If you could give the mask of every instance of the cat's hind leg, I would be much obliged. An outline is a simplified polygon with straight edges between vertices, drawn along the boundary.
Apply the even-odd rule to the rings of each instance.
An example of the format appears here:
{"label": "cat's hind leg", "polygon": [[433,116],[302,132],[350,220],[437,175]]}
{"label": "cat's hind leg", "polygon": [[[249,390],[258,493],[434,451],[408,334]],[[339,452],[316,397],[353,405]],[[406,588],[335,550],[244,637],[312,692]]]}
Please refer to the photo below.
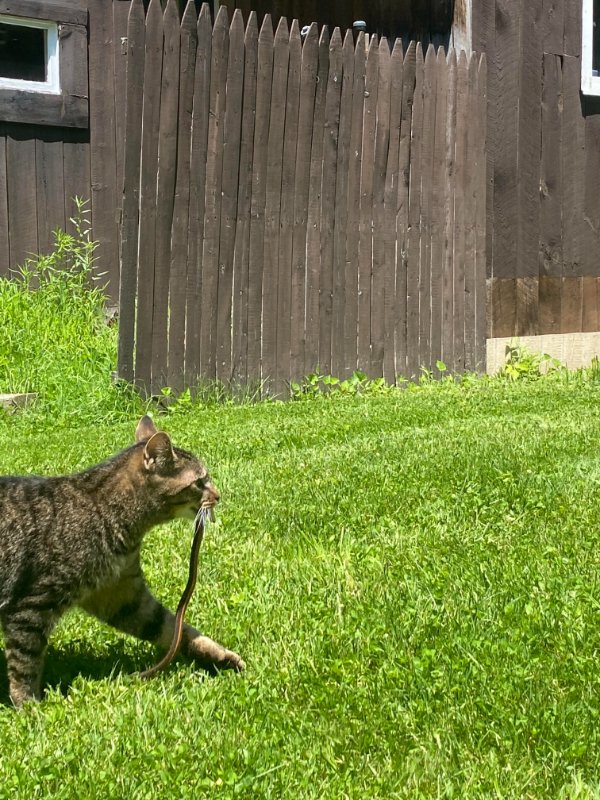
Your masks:
{"label": "cat's hind leg", "polygon": [[[119,630],[155,644],[164,649],[168,649],[173,636],[175,620],[175,615],[155,598],[149,590],[140,571],[136,571],[132,574],[123,575],[119,580],[87,597],[81,604],[86,611]],[[181,652],[209,671],[217,669],[232,669],[236,671],[243,671],[245,664],[239,656],[211,639],[202,635],[190,625],[184,624]]]}
{"label": "cat's hind leg", "polygon": [[4,635],[10,698],[15,707],[19,708],[27,701],[41,699],[41,682],[48,637],[56,621],[56,616],[50,612],[33,607],[22,606],[8,611],[4,610],[1,618]]}

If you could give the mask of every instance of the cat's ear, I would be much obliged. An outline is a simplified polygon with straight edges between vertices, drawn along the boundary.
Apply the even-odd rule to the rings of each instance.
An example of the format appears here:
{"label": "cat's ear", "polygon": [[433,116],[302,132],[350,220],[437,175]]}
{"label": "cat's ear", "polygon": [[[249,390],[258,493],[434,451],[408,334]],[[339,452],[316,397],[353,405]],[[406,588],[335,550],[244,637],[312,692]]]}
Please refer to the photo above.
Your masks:
{"label": "cat's ear", "polygon": [[144,466],[146,470],[151,471],[157,470],[160,472],[168,470],[173,467],[175,458],[170,438],[165,432],[158,432],[151,436],[144,449]]}
{"label": "cat's ear", "polygon": [[136,442],[140,442],[148,439],[152,436],[157,433],[157,429],[152,419],[148,415],[144,415],[140,420],[137,426],[135,436]]}

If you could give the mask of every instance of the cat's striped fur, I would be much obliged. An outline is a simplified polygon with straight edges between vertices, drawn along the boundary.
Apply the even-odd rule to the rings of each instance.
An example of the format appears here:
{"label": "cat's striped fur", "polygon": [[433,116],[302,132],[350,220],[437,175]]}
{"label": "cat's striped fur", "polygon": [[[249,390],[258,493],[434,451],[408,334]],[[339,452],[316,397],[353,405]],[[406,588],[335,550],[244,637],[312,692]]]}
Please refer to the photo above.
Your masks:
{"label": "cat's striped fur", "polygon": [[[204,466],[194,455],[173,446],[167,434],[157,431],[149,417],[142,418],[136,430],[136,444],[108,460],[81,473],[62,477],[0,477],[0,621],[3,627],[10,696],[16,706],[40,697],[43,663],[49,635],[60,616],[75,604],[116,628],[167,648],[173,632],[174,616],[147,589],[140,563],[140,545],[145,534],[155,525],[179,517],[194,518],[199,508],[216,504],[220,497]],[[185,625],[182,651],[204,667],[242,670],[244,665],[239,656]]]}

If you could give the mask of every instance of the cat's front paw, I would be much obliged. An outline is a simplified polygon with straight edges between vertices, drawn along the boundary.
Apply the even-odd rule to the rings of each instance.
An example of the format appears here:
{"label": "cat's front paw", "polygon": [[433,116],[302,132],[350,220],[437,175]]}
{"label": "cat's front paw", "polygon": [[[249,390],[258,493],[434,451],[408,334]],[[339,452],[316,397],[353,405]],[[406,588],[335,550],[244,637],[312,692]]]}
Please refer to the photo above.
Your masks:
{"label": "cat's front paw", "polygon": [[245,668],[245,663],[238,654],[223,647],[209,638],[204,636],[197,636],[189,641],[187,648],[187,655],[193,659],[203,667],[212,672],[219,670],[231,669],[237,672],[242,672]]}

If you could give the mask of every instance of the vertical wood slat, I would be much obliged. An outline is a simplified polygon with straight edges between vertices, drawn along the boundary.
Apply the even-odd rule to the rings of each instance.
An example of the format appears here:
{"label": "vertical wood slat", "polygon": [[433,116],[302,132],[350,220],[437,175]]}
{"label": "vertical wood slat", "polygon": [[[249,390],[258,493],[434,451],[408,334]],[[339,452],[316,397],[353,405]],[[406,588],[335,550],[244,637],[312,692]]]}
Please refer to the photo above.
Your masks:
{"label": "vertical wood slat", "polygon": [[196,387],[201,374],[200,361],[201,306],[202,290],[202,273],[201,269],[204,235],[208,133],[212,50],[212,28],[209,3],[203,3],[197,22],[197,38],[198,46],[195,65],[190,166],[189,230],[187,260],[185,354],[184,362],[186,386]]}
{"label": "vertical wood slat", "polygon": [[119,290],[119,278],[118,269],[119,259],[118,236],[119,231],[117,209],[114,85],[113,26],[112,14],[107,14],[105,0],[89,0],[88,7],[90,36],[89,47],[89,84],[95,88],[90,100],[89,123],[90,127],[91,169],[91,199],[94,236],[99,245],[96,253],[98,271],[106,274],[108,295],[116,300]]}
{"label": "vertical wood slat", "polygon": [[371,36],[366,61],[362,142],[362,163],[360,187],[359,241],[358,254],[358,309],[357,332],[357,362],[360,371],[371,376],[371,289],[373,262],[373,241],[372,226],[373,204],[373,188],[375,156],[378,80],[379,49],[377,36]]}
{"label": "vertical wood slat", "polygon": [[112,5],[114,76],[114,113],[115,125],[114,129],[115,143],[115,179],[117,208],[120,213],[122,209],[123,194],[125,138],[126,110],[126,94],[128,51],[128,19],[130,10],[133,5],[133,0],[113,0]]}
{"label": "vertical wood slat", "polygon": [[154,394],[167,384],[168,322],[169,300],[169,278],[171,258],[171,231],[173,219],[177,153],[177,119],[178,115],[180,43],[179,20],[176,0],[168,0],[163,19],[163,51],[161,85],[160,122],[158,157],[155,260],[154,292],[152,322],[152,369],[151,386]]}
{"label": "vertical wood slat", "polygon": [[180,29],[179,64],[179,91],[178,106],[177,161],[171,239],[172,243],[169,276],[169,329],[167,362],[168,376],[168,386],[179,392],[184,385],[185,323],[187,272],[188,235],[189,231],[191,142],[195,69],[197,46],[197,24],[194,3],[190,0],[185,10]]}
{"label": "vertical wood slat", "polygon": [[342,378],[348,377],[345,371],[346,360],[345,355],[347,345],[344,332],[344,323],[346,299],[346,240],[348,216],[348,187],[350,156],[350,145],[352,114],[352,90],[354,74],[354,50],[352,33],[347,30],[342,47],[342,80],[340,102],[336,174],[334,237],[333,272],[332,324],[332,353],[331,370],[333,374]]}
{"label": "vertical wood slat", "polygon": [[305,307],[306,270],[307,268],[306,245],[310,180],[312,127],[318,66],[318,31],[316,23],[312,23],[303,43],[301,60],[298,138],[295,173],[296,179],[292,244],[292,273],[290,327],[291,342],[290,353],[290,375],[298,380],[304,373]]}
{"label": "vertical wood slat", "polygon": [[475,314],[476,291],[475,268],[476,264],[475,255],[475,216],[476,212],[475,179],[475,163],[477,147],[476,97],[477,93],[477,63],[475,57],[470,57],[467,72],[467,119],[469,120],[466,135],[464,214],[465,247],[464,270],[464,371],[473,371],[475,366],[475,328],[474,324]]}
{"label": "vertical wood slat", "polygon": [[323,166],[323,137],[325,118],[325,106],[329,64],[329,35],[327,27],[323,27],[319,38],[317,83],[314,107],[307,219],[306,268],[306,307],[304,357],[304,375],[318,368],[319,346],[319,296],[321,260],[320,245],[321,201]]}
{"label": "vertical wood slat", "polygon": [[248,323],[247,360],[248,378],[260,380],[261,368],[261,321],[262,309],[264,241],[265,227],[266,174],[273,66],[273,53],[274,39],[270,15],[265,15],[258,39],[258,58],[255,126],[253,161],[248,286]]}
{"label": "vertical wood slat", "polygon": [[286,18],[281,17],[276,31],[273,48],[273,69],[266,169],[266,180],[263,279],[262,320],[262,378],[269,392],[276,391],[277,313],[279,262],[279,241],[283,160],[283,147],[289,56],[289,33]]}
{"label": "vertical wood slat", "polygon": [[357,367],[358,362],[357,343],[358,312],[358,259],[360,235],[359,230],[360,208],[360,184],[362,168],[362,137],[364,113],[364,102],[366,63],[365,35],[361,32],[357,39],[353,61],[352,107],[351,118],[348,182],[348,204],[345,257],[346,263],[346,271],[344,281],[345,302],[344,307],[344,376],[349,376]]}
{"label": "vertical wood slat", "polygon": [[276,380],[273,391],[279,396],[284,396],[286,385],[290,380],[291,330],[292,274],[293,233],[294,225],[296,168],[296,157],[298,144],[301,60],[302,55],[300,31],[297,20],[293,20],[289,40],[289,57],[286,102],[281,194],[280,227],[278,267]]}
{"label": "vertical wood slat", "polygon": [[[432,219],[431,242],[431,347],[430,367],[434,374],[438,376],[436,365],[438,360],[442,360],[442,293],[446,195],[446,137],[448,125],[447,112],[448,99],[447,64],[443,48],[439,48],[435,65],[436,78],[435,85],[435,122],[433,148],[432,181]],[[471,124],[476,126],[476,119],[472,119]]]}
{"label": "vertical wood slat", "polygon": [[410,138],[410,167],[408,209],[406,299],[407,309],[406,313],[407,325],[407,377],[414,379],[419,375],[419,293],[420,261],[422,257],[421,240],[421,182],[422,168],[423,111],[424,103],[423,91],[424,77],[424,61],[422,49],[419,42],[416,49],[416,66]]}
{"label": "vertical wood slat", "polygon": [[403,80],[398,163],[398,202],[395,227],[397,246],[396,286],[395,305],[396,323],[395,330],[396,374],[405,378],[410,376],[408,357],[408,291],[409,211],[412,120],[414,92],[417,86],[417,63],[415,42],[411,42],[408,47],[403,64]]}
{"label": "vertical wood slat", "polygon": [[431,43],[427,49],[425,59],[423,89],[423,126],[421,180],[421,216],[420,220],[421,250],[419,273],[419,368],[432,370],[431,355],[431,246],[433,219],[432,214],[432,191],[434,148],[436,82],[436,60],[434,47]]}
{"label": "vertical wood slat", "polygon": [[219,257],[223,155],[223,132],[226,98],[226,83],[229,45],[227,9],[223,5],[219,10],[213,27],[212,40],[210,98],[207,149],[205,216],[202,259],[201,325],[200,337],[200,366],[202,377],[213,381],[216,377],[216,341]]}
{"label": "vertical wood slat", "polygon": [[40,131],[41,135],[35,141],[36,197],[37,210],[36,214],[38,231],[38,249],[40,253],[48,253],[53,249],[54,243],[53,231],[57,228],[65,230],[64,178],[62,132],[58,130],[47,129]]}
{"label": "vertical wood slat", "polygon": [[243,18],[240,10],[235,10],[229,32],[229,46],[226,84],[227,94],[223,134],[223,160],[221,216],[220,227],[217,313],[216,326],[216,378],[229,384],[232,377],[232,348],[231,333],[235,232],[237,210],[240,148],[244,73],[244,33]]}
{"label": "vertical wood slat", "polygon": [[323,161],[321,203],[321,238],[320,242],[321,266],[319,293],[319,365],[321,372],[331,374],[333,288],[334,252],[334,233],[338,143],[340,112],[340,99],[342,80],[342,42],[339,28],[335,28],[329,46],[329,67],[325,103],[323,142]]}
{"label": "vertical wood slat", "polygon": [[151,381],[154,279],[158,156],[160,112],[160,88],[163,52],[163,21],[160,0],[151,0],[147,13],[145,30],[144,93],[141,154],[138,277],[135,347],[135,379],[138,386],[143,392],[151,392]]}
{"label": "vertical wood slat", "polygon": [[455,155],[455,207],[454,230],[455,230],[453,255],[454,259],[454,291],[453,295],[454,347],[454,357],[453,372],[463,372],[465,364],[465,307],[464,303],[465,293],[465,224],[469,224],[465,217],[465,196],[468,189],[467,181],[468,169],[467,135],[468,91],[469,68],[465,52],[461,50],[457,66],[456,136]]}
{"label": "vertical wood slat", "polygon": [[486,224],[487,167],[487,62],[484,54],[478,60],[476,121],[478,132],[478,142],[475,166],[476,173],[475,178],[475,244],[476,248],[475,265],[475,291],[476,295],[475,308],[475,361],[474,368],[478,371],[486,371],[486,361],[487,285],[486,277],[487,273]]}
{"label": "vertical wood slat", "polygon": [[369,368],[372,375],[379,376],[383,374],[385,332],[386,272],[385,190],[388,152],[390,139],[390,113],[391,55],[387,40],[383,36],[379,42],[378,57],[378,74],[373,184],[373,206],[372,210],[373,228],[373,245],[371,291],[370,296],[370,329],[371,351]]}
{"label": "vertical wood slat", "polygon": [[454,371],[454,267],[455,205],[454,198],[456,182],[455,154],[456,142],[457,63],[455,48],[450,48],[446,60],[447,84],[446,88],[447,108],[446,150],[445,155],[445,188],[444,248],[442,270],[442,359],[448,370]]}
{"label": "vertical wood slat", "polygon": [[134,377],[134,367],[135,299],[137,292],[138,235],[139,225],[138,211],[140,195],[140,150],[142,131],[143,85],[145,56],[144,51],[145,34],[143,0],[133,0],[130,9],[127,32],[126,112],[124,129],[123,198],[123,211],[120,242],[120,262],[121,268],[120,287],[118,375],[131,382]]}
{"label": "vertical wood slat", "polygon": [[6,149],[6,137],[4,127],[0,122],[0,277],[7,275],[11,263],[9,242],[8,211],[7,170]]}
{"label": "vertical wood slat", "polygon": [[36,168],[35,139],[30,138],[29,126],[19,125],[11,125],[6,140],[6,155],[8,214],[8,226],[11,262],[13,268],[24,264],[27,258],[38,252],[38,236],[36,191],[22,191],[23,186],[36,188]]}
{"label": "vertical wood slat", "polygon": [[245,33],[244,89],[240,149],[239,178],[239,186],[234,256],[233,295],[233,305],[232,380],[234,385],[247,383],[248,303],[248,286],[250,215],[252,188],[252,159],[254,144],[255,107],[257,79],[258,33],[256,13],[252,12],[249,17]]}
{"label": "vertical wood slat", "polygon": [[[89,131],[80,129],[71,129],[63,131],[63,147],[62,158],[64,182],[64,202],[66,231],[71,234],[76,233],[72,221],[77,213],[75,198],[80,198],[86,203],[85,208],[87,212],[91,210],[89,205],[91,178],[90,171],[91,167],[90,160]],[[88,221],[91,221],[88,214]]]}

